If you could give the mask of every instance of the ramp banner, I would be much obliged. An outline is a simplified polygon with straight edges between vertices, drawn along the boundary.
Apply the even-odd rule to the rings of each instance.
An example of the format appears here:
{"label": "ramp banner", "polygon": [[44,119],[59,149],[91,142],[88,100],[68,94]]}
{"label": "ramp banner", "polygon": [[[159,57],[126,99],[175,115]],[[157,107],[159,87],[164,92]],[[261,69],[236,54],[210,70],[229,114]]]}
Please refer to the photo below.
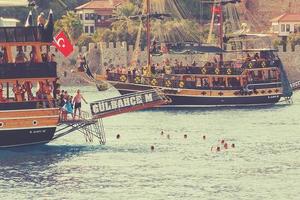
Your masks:
{"label": "ramp banner", "polygon": [[93,118],[102,118],[115,115],[144,109],[148,108],[167,103],[166,99],[162,96],[155,90],[145,90],[147,91],[143,91],[129,94],[121,96],[108,99],[101,100],[90,103],[90,107]]}

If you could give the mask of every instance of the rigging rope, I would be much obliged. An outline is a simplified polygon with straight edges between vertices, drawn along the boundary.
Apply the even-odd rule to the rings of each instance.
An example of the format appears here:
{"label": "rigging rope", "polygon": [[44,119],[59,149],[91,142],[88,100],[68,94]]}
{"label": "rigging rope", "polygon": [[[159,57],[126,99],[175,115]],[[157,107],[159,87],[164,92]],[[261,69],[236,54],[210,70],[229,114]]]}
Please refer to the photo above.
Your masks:
{"label": "rigging rope", "polygon": [[[212,12],[212,16],[210,26],[210,30],[209,31],[207,43],[210,44],[212,41],[212,36],[214,25],[215,12]],[[213,11],[215,8],[216,4],[216,0],[214,0],[213,7]]]}

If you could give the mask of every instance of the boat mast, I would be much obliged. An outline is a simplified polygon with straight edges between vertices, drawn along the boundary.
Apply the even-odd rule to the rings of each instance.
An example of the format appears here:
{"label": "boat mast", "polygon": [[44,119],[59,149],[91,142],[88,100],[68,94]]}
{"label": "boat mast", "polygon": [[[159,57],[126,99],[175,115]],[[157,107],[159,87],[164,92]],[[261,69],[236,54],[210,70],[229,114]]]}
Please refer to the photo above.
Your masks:
{"label": "boat mast", "polygon": [[147,45],[147,66],[148,72],[150,72],[151,62],[150,47],[151,49],[151,37],[150,33],[151,29],[150,24],[150,0],[146,0],[147,7],[146,10],[147,15],[146,28]]}
{"label": "boat mast", "polygon": [[224,20],[223,17],[223,7],[222,0],[220,2],[219,8],[220,10],[220,20],[219,24],[220,22],[219,31],[219,43],[220,47],[222,50],[221,54],[220,55],[220,62],[222,65],[223,61],[223,40],[224,36],[223,25]]}

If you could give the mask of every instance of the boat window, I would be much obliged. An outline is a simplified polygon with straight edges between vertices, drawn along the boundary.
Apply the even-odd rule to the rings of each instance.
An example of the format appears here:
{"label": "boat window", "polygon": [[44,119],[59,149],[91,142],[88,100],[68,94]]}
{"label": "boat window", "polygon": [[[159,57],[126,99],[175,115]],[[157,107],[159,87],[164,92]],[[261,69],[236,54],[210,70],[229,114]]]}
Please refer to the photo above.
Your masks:
{"label": "boat window", "polygon": [[15,63],[24,63],[28,61],[29,61],[28,58],[24,52],[23,48],[22,46],[18,46],[17,49],[17,50],[15,58]]}
{"label": "boat window", "polygon": [[[17,102],[36,102],[43,101],[47,102],[53,101],[53,83],[47,80],[37,81],[16,81],[13,83],[6,82],[0,83],[0,103]],[[49,102],[48,105],[49,107]]]}
{"label": "boat window", "polygon": [[286,32],[290,32],[290,24],[287,24],[286,27]]}
{"label": "boat window", "polygon": [[1,47],[0,50],[0,64],[1,64],[7,63],[8,57],[7,59],[8,54],[7,56],[7,51],[5,47]]}
{"label": "boat window", "polygon": [[285,32],[286,28],[285,29],[285,24],[281,24],[281,32]]}

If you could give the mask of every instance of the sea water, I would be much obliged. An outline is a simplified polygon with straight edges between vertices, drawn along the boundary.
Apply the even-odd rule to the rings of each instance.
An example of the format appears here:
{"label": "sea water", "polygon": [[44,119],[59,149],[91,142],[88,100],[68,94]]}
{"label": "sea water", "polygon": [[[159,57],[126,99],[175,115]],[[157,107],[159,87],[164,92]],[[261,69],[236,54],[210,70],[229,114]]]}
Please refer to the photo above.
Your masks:
{"label": "sea water", "polygon": [[[295,93],[293,105],[278,105],[266,107],[190,109],[177,109],[141,111],[104,119],[107,142],[104,146],[98,145],[96,138],[93,143],[86,143],[84,137],[80,132],[76,132],[52,142],[47,145],[0,150],[0,199],[156,199],[294,199],[300,199],[300,93]],[[93,87],[82,88],[83,95],[89,102],[99,99],[118,95],[116,91],[99,92]],[[234,143],[236,147],[216,152],[213,148],[220,146],[223,139],[230,145]],[[74,94],[77,88],[68,88],[69,93]],[[116,134],[120,134],[120,139],[116,139]],[[163,129],[165,135],[160,135]],[[88,111],[88,104],[84,107]],[[153,152],[150,146],[154,146]],[[166,138],[169,133],[170,139]]]}

